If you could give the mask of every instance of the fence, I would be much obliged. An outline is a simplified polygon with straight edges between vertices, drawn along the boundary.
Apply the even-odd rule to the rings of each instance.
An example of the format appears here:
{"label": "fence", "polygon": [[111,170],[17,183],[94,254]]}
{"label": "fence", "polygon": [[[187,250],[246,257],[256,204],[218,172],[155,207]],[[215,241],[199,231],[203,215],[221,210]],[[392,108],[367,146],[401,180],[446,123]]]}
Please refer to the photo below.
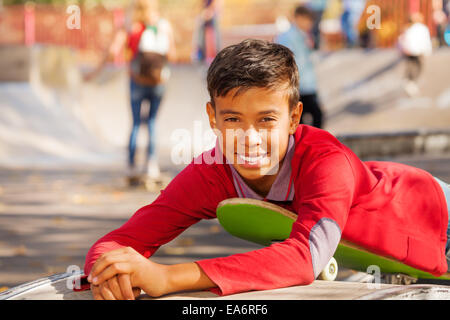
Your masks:
{"label": "fence", "polygon": [[[14,5],[0,7],[0,45],[16,45],[51,44],[71,47],[77,49],[90,59],[98,58],[109,45],[116,29],[124,23],[125,15],[124,9],[109,11],[100,6],[89,10],[82,9],[80,13],[82,27],[78,29],[71,29],[67,27],[67,21],[70,15],[66,10],[67,6],[33,5]],[[221,23],[223,44],[228,44],[252,36],[270,39],[272,35],[266,32],[279,16],[291,16],[292,10],[299,1],[293,0],[226,0],[221,15]],[[420,11],[424,15],[425,21],[433,35],[434,29],[432,14],[432,0],[367,0],[366,7],[376,4],[381,10],[381,28],[376,30],[368,30],[366,24],[369,15],[365,10],[361,17],[359,27],[361,33],[367,35],[371,38],[372,46],[379,47],[390,47],[394,45],[407,22],[411,12]],[[180,61],[189,62],[192,50],[192,35],[194,31],[195,20],[200,8],[199,1],[193,0],[185,1],[167,1],[160,7],[163,14],[172,22],[175,32],[175,40]],[[339,34],[324,34],[323,39],[329,44],[324,47],[333,50],[342,47],[343,37]],[[121,63],[123,55],[118,55],[114,61]]]}
{"label": "fence", "polygon": [[[80,12],[81,29],[69,29],[66,24],[70,16],[66,11],[67,6],[35,5],[20,5],[4,6],[0,11],[0,45],[18,45],[49,44],[72,47],[82,51],[83,55],[98,56],[107,48],[111,41],[115,30],[124,23],[126,14],[125,9],[118,9],[109,11],[101,7],[88,10],[82,7]],[[228,0],[221,14],[222,40],[227,44],[239,40],[243,37],[259,36],[259,24],[272,24],[278,15],[289,15],[295,0],[250,0],[244,1]],[[161,7],[162,14],[172,23],[175,34],[175,40],[180,62],[186,62],[190,61],[192,49],[192,39],[196,23],[196,18],[201,8],[201,1],[195,0],[184,1],[162,2]],[[236,39],[235,27],[240,25],[255,25],[255,34],[243,34]]]}
{"label": "fence", "polygon": [[368,30],[367,27],[366,22],[370,15],[366,10],[364,12],[361,17],[359,25],[359,30],[361,34],[365,34],[369,33],[372,38],[373,44],[376,47],[391,47],[395,45],[399,36],[403,31],[408,22],[410,15],[415,12],[420,12],[424,16],[425,22],[429,29],[432,36],[435,34],[435,27],[432,16],[433,12],[432,4],[432,0],[367,0],[366,8],[372,5],[376,5],[380,8],[381,24],[380,29]]}
{"label": "fence", "polygon": [[31,46],[35,44],[49,44],[74,48],[84,51],[89,51],[98,54],[107,48],[112,39],[116,27],[120,26],[123,22],[123,11],[119,10],[112,11],[108,11],[104,9],[96,9],[81,13],[82,28],[69,28],[66,24],[71,15],[66,12],[66,7],[59,6],[33,5],[14,5],[4,7],[0,13],[0,45],[22,45]]}

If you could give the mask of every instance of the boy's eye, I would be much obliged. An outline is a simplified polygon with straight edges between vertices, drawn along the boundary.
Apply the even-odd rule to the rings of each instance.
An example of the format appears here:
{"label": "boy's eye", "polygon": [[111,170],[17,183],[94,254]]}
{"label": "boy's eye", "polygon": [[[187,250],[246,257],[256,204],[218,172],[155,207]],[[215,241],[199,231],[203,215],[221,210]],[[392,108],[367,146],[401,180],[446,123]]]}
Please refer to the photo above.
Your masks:
{"label": "boy's eye", "polygon": [[275,119],[270,117],[265,117],[261,120],[264,122],[276,121],[275,120]]}
{"label": "boy's eye", "polygon": [[234,117],[228,117],[230,118],[225,118],[225,121],[230,122],[234,122],[238,121],[238,118]]}

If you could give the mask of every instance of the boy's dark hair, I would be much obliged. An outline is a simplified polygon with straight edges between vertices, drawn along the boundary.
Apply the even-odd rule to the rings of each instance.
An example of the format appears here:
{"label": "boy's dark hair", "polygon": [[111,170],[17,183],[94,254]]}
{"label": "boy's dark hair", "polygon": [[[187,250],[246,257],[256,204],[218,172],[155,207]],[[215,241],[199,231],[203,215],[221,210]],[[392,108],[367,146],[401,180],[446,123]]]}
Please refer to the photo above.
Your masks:
{"label": "boy's dark hair", "polygon": [[299,76],[297,67],[293,53],[285,46],[267,41],[261,40],[248,39],[236,44],[225,48],[218,53],[208,70],[207,79],[207,83],[212,105],[215,109],[214,98],[226,96],[233,88],[239,88],[234,95],[237,95],[248,89],[257,87],[262,88],[275,89],[284,86],[288,91],[289,106],[291,111],[296,106],[299,100]]}
{"label": "boy's dark hair", "polygon": [[306,17],[312,20],[314,19],[314,15],[312,11],[307,7],[303,5],[298,5],[300,6],[297,6],[294,12],[294,16],[301,16]]}

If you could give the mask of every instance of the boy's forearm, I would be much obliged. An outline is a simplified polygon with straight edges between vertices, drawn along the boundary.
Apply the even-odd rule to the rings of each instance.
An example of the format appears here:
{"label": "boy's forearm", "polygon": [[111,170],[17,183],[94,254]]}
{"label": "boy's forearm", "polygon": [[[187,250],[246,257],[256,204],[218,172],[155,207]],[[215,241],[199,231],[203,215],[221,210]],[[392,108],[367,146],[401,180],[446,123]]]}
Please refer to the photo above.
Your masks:
{"label": "boy's forearm", "polygon": [[216,287],[218,286],[213,282],[210,279],[197,263],[191,262],[193,263],[188,263],[172,265],[167,266],[167,280],[168,278],[167,288],[165,294],[181,291],[186,291],[201,290]]}

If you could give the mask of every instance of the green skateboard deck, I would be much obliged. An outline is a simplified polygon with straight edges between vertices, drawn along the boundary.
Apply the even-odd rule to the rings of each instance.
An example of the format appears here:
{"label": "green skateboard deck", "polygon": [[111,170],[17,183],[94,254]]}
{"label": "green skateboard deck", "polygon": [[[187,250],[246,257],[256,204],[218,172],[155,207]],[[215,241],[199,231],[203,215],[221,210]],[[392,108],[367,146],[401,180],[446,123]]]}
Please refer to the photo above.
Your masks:
{"label": "green skateboard deck", "polygon": [[[270,245],[275,242],[283,241],[289,237],[294,222],[297,218],[296,214],[271,203],[253,199],[233,198],[222,201],[217,208],[217,218],[224,229],[232,235],[245,240],[265,246]],[[351,269],[366,272],[370,266],[378,266],[382,274],[403,274],[420,279],[431,279],[450,280],[450,274],[446,273],[438,278],[429,273],[409,266],[390,258],[377,255],[342,239],[334,255],[334,257],[340,266]]]}

